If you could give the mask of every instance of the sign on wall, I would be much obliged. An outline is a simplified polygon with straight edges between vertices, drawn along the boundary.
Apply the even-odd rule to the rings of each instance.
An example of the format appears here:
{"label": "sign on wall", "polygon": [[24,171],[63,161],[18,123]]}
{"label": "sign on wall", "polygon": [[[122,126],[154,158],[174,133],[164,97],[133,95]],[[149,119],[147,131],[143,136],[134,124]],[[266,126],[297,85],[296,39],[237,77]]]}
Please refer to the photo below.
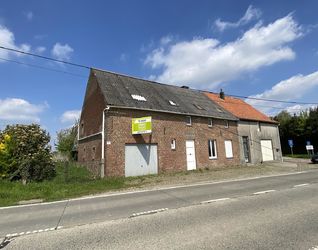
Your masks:
{"label": "sign on wall", "polygon": [[151,133],[152,131],[152,117],[150,116],[147,117],[135,118],[132,119],[132,134],[142,134]]}

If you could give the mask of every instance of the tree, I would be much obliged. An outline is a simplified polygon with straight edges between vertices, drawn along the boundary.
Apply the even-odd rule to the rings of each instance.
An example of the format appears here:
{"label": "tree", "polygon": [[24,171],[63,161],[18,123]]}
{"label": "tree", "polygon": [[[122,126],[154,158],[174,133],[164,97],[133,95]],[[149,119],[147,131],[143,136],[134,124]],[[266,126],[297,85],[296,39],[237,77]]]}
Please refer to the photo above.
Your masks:
{"label": "tree", "polygon": [[75,125],[70,128],[61,130],[62,131],[57,132],[57,140],[56,147],[58,151],[69,158],[69,159],[74,158],[74,157],[73,153],[76,145],[77,139],[77,133],[78,127],[76,123]]}
{"label": "tree", "polygon": [[12,179],[21,179],[25,183],[32,180],[39,181],[52,178],[55,176],[55,167],[52,159],[51,148],[49,144],[50,138],[49,134],[38,125],[37,124],[25,125],[15,124],[17,125],[8,125],[4,130],[0,132],[0,143],[1,147],[0,156],[0,174],[5,177],[8,177]]}

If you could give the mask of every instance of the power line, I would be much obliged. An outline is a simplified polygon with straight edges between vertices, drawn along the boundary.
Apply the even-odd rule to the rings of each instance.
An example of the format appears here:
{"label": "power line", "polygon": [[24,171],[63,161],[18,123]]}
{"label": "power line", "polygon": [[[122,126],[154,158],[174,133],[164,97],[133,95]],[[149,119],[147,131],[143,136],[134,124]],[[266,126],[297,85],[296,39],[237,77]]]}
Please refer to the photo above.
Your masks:
{"label": "power line", "polygon": [[52,61],[61,63],[66,64],[77,67],[85,68],[86,69],[90,69],[91,67],[84,65],[70,62],[62,60],[60,60],[45,56],[43,56],[36,54],[28,52],[27,52],[20,50],[6,47],[2,46],[0,46],[0,49],[6,50],[18,53],[35,57]]}
{"label": "power line", "polygon": [[67,71],[59,70],[51,68],[41,66],[33,64],[26,63],[14,60],[2,58],[0,58],[0,60],[8,62],[16,63],[17,64],[24,65],[40,69],[45,70],[52,71],[54,72],[67,74],[75,76],[80,77],[86,78],[87,76],[82,75],[74,73],[69,72]]}
{"label": "power line", "polygon": [[[87,69],[91,69],[93,67],[91,67],[81,64],[74,63],[62,60],[55,59],[50,57],[40,55],[16,49],[10,48],[4,46],[0,46],[0,49],[6,50],[31,56],[43,59],[61,63],[73,66]],[[318,103],[301,102],[291,101],[277,100],[273,99],[259,98],[246,96],[234,95],[227,94],[227,96],[229,96],[239,98],[255,100],[271,102],[286,103],[294,104],[311,105],[318,105]],[[17,63],[24,64],[24,63],[17,62]]]}
{"label": "power line", "polygon": [[240,98],[247,99],[249,99],[263,101],[273,102],[286,103],[295,104],[312,105],[318,105],[318,103],[301,102],[291,101],[278,100],[272,99],[260,98],[244,96],[237,95],[233,95],[227,94],[228,96]]}

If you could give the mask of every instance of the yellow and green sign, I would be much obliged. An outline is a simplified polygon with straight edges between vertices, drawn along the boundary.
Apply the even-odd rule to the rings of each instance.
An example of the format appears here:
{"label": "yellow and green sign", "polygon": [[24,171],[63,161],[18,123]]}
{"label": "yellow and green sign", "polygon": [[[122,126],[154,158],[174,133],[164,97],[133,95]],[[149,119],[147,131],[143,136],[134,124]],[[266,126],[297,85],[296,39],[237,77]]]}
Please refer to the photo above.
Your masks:
{"label": "yellow and green sign", "polygon": [[132,119],[132,134],[142,134],[151,133],[152,131],[152,117],[150,116],[147,117],[135,118]]}

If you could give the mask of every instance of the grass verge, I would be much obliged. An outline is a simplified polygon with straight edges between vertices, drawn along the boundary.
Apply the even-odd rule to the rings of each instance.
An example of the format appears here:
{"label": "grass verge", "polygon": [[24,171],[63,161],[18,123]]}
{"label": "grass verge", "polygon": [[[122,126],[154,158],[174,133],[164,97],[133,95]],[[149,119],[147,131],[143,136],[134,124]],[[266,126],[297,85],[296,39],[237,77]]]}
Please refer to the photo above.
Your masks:
{"label": "grass verge", "polygon": [[0,206],[5,206],[16,205],[20,200],[43,199],[43,201],[51,201],[77,197],[86,195],[90,195],[117,190],[144,188],[152,188],[160,186],[183,185],[199,182],[227,180],[282,173],[305,170],[316,167],[312,164],[305,164],[295,167],[291,166],[271,165],[241,166],[226,167],[211,169],[202,169],[191,171],[186,171],[174,173],[165,173],[157,175],[153,175],[134,177],[109,177],[102,179],[96,179],[85,168],[72,163],[68,165],[68,171],[65,170],[65,163],[57,163],[57,175],[53,180],[40,182],[33,182],[23,185],[19,182],[12,182],[5,180],[0,180]]}

